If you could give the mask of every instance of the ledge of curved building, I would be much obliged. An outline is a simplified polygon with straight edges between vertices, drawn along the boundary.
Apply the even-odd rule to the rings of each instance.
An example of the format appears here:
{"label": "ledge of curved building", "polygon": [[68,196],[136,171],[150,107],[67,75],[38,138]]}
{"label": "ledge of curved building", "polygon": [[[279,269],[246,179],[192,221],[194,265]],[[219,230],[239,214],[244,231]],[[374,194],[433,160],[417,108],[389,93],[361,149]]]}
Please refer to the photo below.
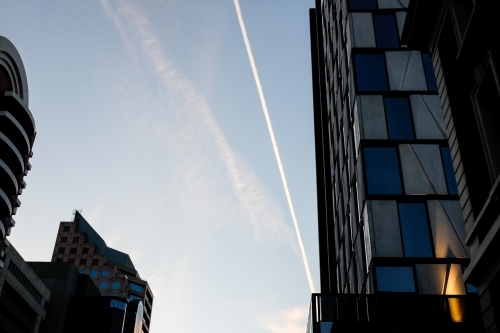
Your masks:
{"label": "ledge of curved building", "polygon": [[20,55],[13,43],[10,40],[3,36],[0,36],[0,52],[3,52],[9,56],[15,63],[19,81],[21,82],[21,90],[20,94],[22,97],[22,99],[26,105],[29,105],[29,98],[27,77],[26,73],[25,68]]}
{"label": "ledge of curved building", "polygon": [[10,112],[13,116],[20,124],[24,129],[28,137],[36,135],[36,127],[34,119],[31,112],[26,104],[19,95],[12,91],[4,92],[4,96],[0,97],[0,110],[6,110]]}
{"label": "ledge of curved building", "polygon": [[10,195],[14,195],[19,194],[19,185],[17,180],[14,174],[10,169],[6,163],[0,158],[0,188],[6,193]]}
{"label": "ledge of curved building", "polygon": [[3,217],[11,216],[13,211],[11,203],[8,197],[2,189],[0,187],[0,216]]}
{"label": "ledge of curved building", "polygon": [[[0,131],[0,151],[2,151],[2,158],[4,162],[8,165],[12,172],[16,175],[25,174],[25,164],[23,158],[15,145]],[[9,160],[6,159],[9,158]]]}
{"label": "ledge of curved building", "polygon": [[18,149],[21,155],[29,155],[31,151],[30,142],[28,137],[25,131],[19,122],[7,111],[0,111],[0,131],[10,139]]}

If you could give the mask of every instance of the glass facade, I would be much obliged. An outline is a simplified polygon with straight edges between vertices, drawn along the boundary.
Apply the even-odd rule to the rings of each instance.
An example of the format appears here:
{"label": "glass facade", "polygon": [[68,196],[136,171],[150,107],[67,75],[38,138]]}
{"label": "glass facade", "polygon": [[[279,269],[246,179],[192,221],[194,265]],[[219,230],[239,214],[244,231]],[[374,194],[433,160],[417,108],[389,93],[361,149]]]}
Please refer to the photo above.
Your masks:
{"label": "glass facade", "polygon": [[320,254],[322,292],[337,294],[408,293],[466,295],[467,291],[459,273],[469,262],[469,252],[465,245],[465,231],[451,157],[431,58],[426,50],[411,50],[399,43],[409,1],[387,0],[323,0],[312,24],[313,53],[313,70],[315,109],[315,123],[317,139],[317,154],[323,158],[317,159],[319,214]]}

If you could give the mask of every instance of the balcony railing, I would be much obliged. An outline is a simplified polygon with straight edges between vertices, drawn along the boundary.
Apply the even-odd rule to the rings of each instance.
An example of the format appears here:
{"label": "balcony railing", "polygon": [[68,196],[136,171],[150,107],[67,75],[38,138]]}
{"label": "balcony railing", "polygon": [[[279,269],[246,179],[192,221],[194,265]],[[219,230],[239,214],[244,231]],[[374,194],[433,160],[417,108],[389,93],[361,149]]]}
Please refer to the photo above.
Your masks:
{"label": "balcony railing", "polygon": [[361,295],[341,295],[313,294],[311,302],[307,328],[307,333],[333,333],[356,332],[421,332],[425,333],[436,332],[484,332],[479,302],[477,295],[450,296],[446,295],[391,294]]}

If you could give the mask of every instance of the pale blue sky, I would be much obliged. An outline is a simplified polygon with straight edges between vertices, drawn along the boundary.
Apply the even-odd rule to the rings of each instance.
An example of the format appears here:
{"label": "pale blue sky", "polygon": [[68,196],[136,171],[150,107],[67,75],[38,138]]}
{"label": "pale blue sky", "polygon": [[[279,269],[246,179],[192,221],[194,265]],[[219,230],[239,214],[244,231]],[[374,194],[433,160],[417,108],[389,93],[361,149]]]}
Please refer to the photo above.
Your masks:
{"label": "pale blue sky", "polygon": [[[0,0],[0,34],[11,40],[21,54],[28,76],[30,104],[37,126],[32,165],[10,240],[27,261],[50,261],[59,221],[70,221],[72,209],[83,209],[83,215],[112,247],[130,254],[142,277],[148,280],[155,295],[151,332],[265,332],[288,333],[305,332],[310,293],[304,268],[258,95],[232,0],[86,0],[20,1]],[[317,244],[317,228],[308,12],[314,1],[239,0],[265,95],[316,287],[319,287]]]}

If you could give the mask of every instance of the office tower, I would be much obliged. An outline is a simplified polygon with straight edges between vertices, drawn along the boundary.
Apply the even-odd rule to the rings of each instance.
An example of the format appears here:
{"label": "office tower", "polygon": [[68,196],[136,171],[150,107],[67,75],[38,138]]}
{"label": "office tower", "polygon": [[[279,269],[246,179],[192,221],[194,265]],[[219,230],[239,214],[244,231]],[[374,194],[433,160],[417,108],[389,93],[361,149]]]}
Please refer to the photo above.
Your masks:
{"label": "office tower", "polygon": [[52,262],[68,262],[74,264],[81,274],[86,274],[90,276],[102,295],[111,296],[116,296],[131,300],[141,300],[144,305],[143,316],[144,320],[142,329],[145,333],[149,332],[153,302],[153,295],[147,281],[141,279],[130,258],[127,254],[108,247],[102,238],[90,225],[79,212],[75,210],[75,217],[73,222],[61,222],[59,228],[52,258]]}
{"label": "office tower", "polygon": [[9,244],[6,239],[15,223],[12,217],[21,203],[18,198],[26,185],[23,179],[31,168],[29,159],[32,155],[32,147],[36,134],[35,123],[32,115],[28,107],[28,87],[26,74],[22,60],[14,45],[6,37],[0,36],[0,268],[3,268],[5,249]]}
{"label": "office tower", "polygon": [[37,333],[39,329],[41,322],[46,319],[46,307],[51,297],[49,289],[24,260],[11,244],[5,249],[5,265],[0,271],[0,332],[24,332]]}
{"label": "office tower", "polygon": [[412,47],[429,49],[438,84],[438,90],[445,117],[445,121],[458,191],[467,232],[466,242],[471,252],[471,261],[464,275],[465,281],[478,287],[485,327],[488,332],[498,332],[500,323],[500,258],[499,254],[500,238],[500,207],[498,203],[500,166],[500,114],[498,110],[500,103],[500,55],[499,24],[500,2],[492,0],[436,1],[417,1],[411,0],[408,12],[408,17],[402,36],[405,43]]}
{"label": "office tower", "polygon": [[29,262],[27,263],[51,291],[51,299],[45,307],[46,315],[40,326],[39,333],[68,333],[91,332],[114,333],[128,333],[134,332],[123,330],[125,322],[125,315],[128,310],[127,300],[117,296],[102,296],[100,291],[88,275],[79,273],[77,269],[72,263],[54,262]]}
{"label": "office tower", "polygon": [[375,330],[400,332],[429,331],[482,332],[477,294],[474,287],[463,283],[462,274],[469,264],[469,249],[465,244],[466,234],[442,110],[432,67],[432,59],[427,48],[413,49],[402,46],[401,40],[408,4],[408,0],[316,0],[316,8],[310,10],[312,51],[314,114],[318,194],[318,218],[321,294],[312,296],[309,331],[346,332],[354,328],[363,332]]}

